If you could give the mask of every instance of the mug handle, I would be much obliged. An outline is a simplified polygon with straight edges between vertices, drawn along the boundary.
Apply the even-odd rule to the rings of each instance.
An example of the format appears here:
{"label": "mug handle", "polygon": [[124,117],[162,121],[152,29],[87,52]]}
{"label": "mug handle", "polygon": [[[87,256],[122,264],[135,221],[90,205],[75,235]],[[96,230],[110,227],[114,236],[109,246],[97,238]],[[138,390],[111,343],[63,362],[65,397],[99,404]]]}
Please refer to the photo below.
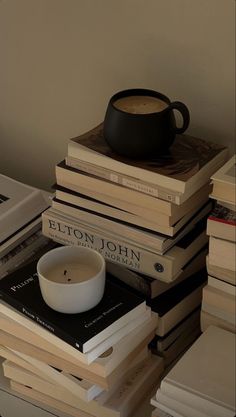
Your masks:
{"label": "mug handle", "polygon": [[180,134],[184,133],[187,128],[188,128],[190,120],[190,116],[189,111],[187,107],[184,103],[177,101],[170,103],[169,108],[170,109],[174,110],[174,109],[178,110],[181,114],[183,118],[183,126],[179,128],[177,127],[175,127],[175,133]]}

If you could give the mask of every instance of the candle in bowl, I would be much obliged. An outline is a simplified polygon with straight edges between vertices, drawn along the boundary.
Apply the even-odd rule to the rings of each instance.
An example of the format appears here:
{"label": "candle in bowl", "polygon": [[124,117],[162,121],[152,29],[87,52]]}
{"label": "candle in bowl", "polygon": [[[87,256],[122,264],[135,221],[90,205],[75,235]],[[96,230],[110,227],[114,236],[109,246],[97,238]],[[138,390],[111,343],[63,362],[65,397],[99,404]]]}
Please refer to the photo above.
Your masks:
{"label": "candle in bowl", "polygon": [[42,256],[39,260],[37,266],[37,270],[39,281],[40,289],[44,300],[47,305],[58,312],[72,314],[83,312],[95,307],[101,300],[104,293],[105,281],[105,261],[101,254],[94,250],[86,247],[72,246],[65,246],[53,249]]}

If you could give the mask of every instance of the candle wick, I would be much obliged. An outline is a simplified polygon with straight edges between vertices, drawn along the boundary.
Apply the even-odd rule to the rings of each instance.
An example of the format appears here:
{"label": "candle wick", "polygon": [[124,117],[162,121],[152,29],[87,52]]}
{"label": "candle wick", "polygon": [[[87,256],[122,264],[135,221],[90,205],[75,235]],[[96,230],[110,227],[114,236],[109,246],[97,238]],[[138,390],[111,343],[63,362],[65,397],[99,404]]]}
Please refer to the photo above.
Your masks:
{"label": "candle wick", "polygon": [[64,270],[64,277],[67,273],[67,270]]}

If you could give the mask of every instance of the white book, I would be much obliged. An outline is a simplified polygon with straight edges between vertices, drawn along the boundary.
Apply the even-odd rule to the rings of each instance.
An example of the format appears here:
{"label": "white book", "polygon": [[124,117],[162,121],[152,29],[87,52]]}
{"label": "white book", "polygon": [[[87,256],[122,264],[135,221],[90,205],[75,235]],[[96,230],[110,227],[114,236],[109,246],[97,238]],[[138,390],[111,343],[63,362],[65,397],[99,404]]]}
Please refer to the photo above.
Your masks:
{"label": "white book", "polygon": [[211,325],[198,339],[166,376],[162,381],[160,388],[162,393],[187,406],[194,407],[198,410],[207,413],[212,417],[234,417],[236,404],[235,399],[236,378],[235,373],[235,335],[232,333]]}
{"label": "white book", "polygon": [[22,183],[6,176],[0,174],[0,231],[1,229],[0,243],[1,243],[41,213],[49,206],[48,195],[44,192],[40,190]]}

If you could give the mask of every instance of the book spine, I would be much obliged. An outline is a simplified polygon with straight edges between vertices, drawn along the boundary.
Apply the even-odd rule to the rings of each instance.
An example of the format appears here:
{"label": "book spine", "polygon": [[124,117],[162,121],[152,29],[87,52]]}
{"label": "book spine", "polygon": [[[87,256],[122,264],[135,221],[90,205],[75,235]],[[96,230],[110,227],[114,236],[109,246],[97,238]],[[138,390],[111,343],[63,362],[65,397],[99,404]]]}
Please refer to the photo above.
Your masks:
{"label": "book spine", "polygon": [[0,301],[1,299],[21,313],[29,319],[32,320],[42,327],[49,331],[51,333],[63,340],[67,343],[72,346],[76,349],[83,353],[83,344],[73,338],[69,335],[65,333],[59,328],[57,326],[53,326],[50,322],[47,321],[47,318],[41,316],[36,314],[32,310],[27,308],[22,304],[18,302],[15,298],[11,297],[6,293],[2,290],[0,290]]}
{"label": "book spine", "polygon": [[143,181],[137,179],[129,176],[112,171],[100,166],[97,166],[93,164],[67,156],[66,159],[66,164],[69,166],[92,175],[108,180],[115,183],[142,193],[147,194],[160,199],[170,202],[174,204],[180,204],[180,194],[175,193],[170,190],[156,186],[153,184]]}
{"label": "book spine", "polygon": [[52,212],[47,211],[42,214],[42,230],[44,235],[59,243],[66,245],[76,245],[89,247],[96,250],[102,254],[107,260],[121,265],[132,270],[137,271],[154,278],[167,282],[171,281],[172,277],[172,261],[166,257],[156,253],[144,250],[140,248],[118,240],[109,238],[99,232],[94,232],[88,227],[79,224],[65,218],[61,218]]}

